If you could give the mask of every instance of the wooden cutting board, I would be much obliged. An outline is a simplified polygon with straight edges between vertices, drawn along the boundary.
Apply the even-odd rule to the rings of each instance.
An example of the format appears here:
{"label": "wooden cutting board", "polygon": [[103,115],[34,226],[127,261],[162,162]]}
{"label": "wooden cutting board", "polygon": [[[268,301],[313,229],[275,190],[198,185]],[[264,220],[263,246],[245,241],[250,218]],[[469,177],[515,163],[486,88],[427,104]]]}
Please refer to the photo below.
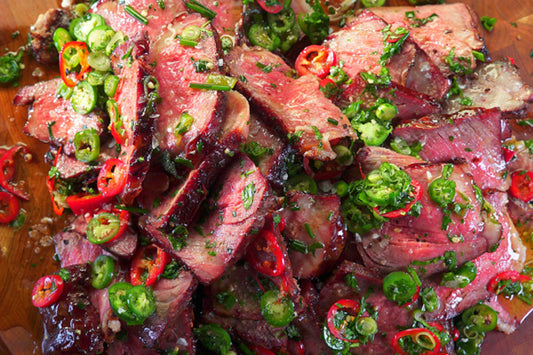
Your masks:
{"label": "wooden cutting board", "polygon": [[[19,176],[23,177],[31,194],[31,201],[20,204],[28,216],[23,227],[17,230],[0,225],[0,354],[27,354],[38,353],[42,335],[42,328],[38,313],[31,305],[30,296],[33,283],[41,276],[57,270],[59,266],[52,258],[54,253],[50,235],[64,227],[64,221],[53,216],[50,200],[45,184],[45,177],[49,167],[42,161],[47,146],[24,135],[22,131],[26,116],[26,109],[12,107],[12,100],[18,89],[11,85],[0,88],[0,145],[10,146],[18,142],[26,144],[33,153],[33,163],[19,162],[17,166]],[[533,49],[533,0],[466,0],[480,16],[484,15],[498,18],[494,32],[485,33],[487,45],[493,58],[512,57],[520,69],[525,81],[533,86],[533,58],[529,57]],[[0,0],[0,49],[15,50],[26,43],[28,31],[39,14],[56,5],[56,0]],[[529,336],[533,330],[533,320],[529,319],[514,335],[490,334],[483,348],[483,354],[524,354],[531,353],[533,338]],[[24,61],[25,67],[19,87],[57,76],[57,69],[38,65],[27,56]],[[389,5],[405,4],[404,0],[388,0]]]}

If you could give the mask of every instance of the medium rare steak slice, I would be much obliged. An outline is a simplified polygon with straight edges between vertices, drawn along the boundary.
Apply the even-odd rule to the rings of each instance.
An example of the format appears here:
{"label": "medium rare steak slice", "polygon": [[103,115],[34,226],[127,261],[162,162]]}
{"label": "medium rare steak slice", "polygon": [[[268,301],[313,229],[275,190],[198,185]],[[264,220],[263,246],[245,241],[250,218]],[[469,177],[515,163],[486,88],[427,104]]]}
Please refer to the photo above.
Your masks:
{"label": "medium rare steak slice", "polygon": [[228,266],[234,263],[241,257],[250,241],[250,235],[260,229],[263,225],[268,206],[269,196],[269,189],[267,181],[261,174],[253,162],[246,157],[239,156],[227,170],[218,180],[216,186],[220,189],[208,204],[215,207],[206,215],[202,216],[203,222],[189,230],[185,245],[181,250],[175,251],[175,255],[192,270],[202,283],[208,283],[218,278]]}
{"label": "medium rare steak slice", "polygon": [[463,288],[459,289],[452,289],[441,286],[435,286],[434,288],[440,300],[440,308],[429,316],[436,318],[436,319],[451,318],[480,301],[489,298],[491,294],[487,290],[487,285],[491,279],[501,272],[509,270],[521,271],[525,260],[525,255],[526,249],[521,240],[517,232],[506,211],[507,198],[505,193],[500,192],[496,192],[486,196],[487,201],[492,205],[495,211],[495,216],[502,226],[503,232],[497,248],[494,252],[487,252],[473,260],[477,268],[477,276],[470,284]]}
{"label": "medium rare steak slice", "polygon": [[313,195],[291,190],[286,197],[286,203],[289,207],[284,209],[281,215],[286,220],[286,226],[282,233],[287,239],[290,260],[294,277],[303,279],[317,277],[328,271],[338,259],[345,245],[346,233],[340,212],[340,198],[336,195]]}
{"label": "medium rare steak slice", "polygon": [[83,236],[79,233],[75,231],[63,231],[54,236],[55,252],[61,262],[61,267],[67,267],[73,265],[84,264],[92,262],[99,256],[105,252],[101,247],[90,242]]}
{"label": "medium rare steak slice", "polygon": [[[386,51],[386,39],[390,32],[394,32],[395,28],[391,29],[386,22],[368,10],[364,10],[351,22],[340,30],[335,32],[328,37],[324,44],[335,52],[338,62],[343,62],[343,69],[352,78],[357,77],[362,73],[371,73],[379,76],[383,64],[380,59]],[[448,90],[450,84],[420,48],[409,40],[409,36],[398,54],[385,61],[385,66],[389,69],[393,82],[434,98],[440,100]],[[394,96],[391,101],[395,102]],[[372,51],[367,50],[372,47]]]}
{"label": "medium rare steak slice", "polygon": [[286,174],[286,165],[285,161],[289,153],[289,148],[277,134],[254,114],[250,116],[249,136],[241,149],[248,157],[254,161],[262,173],[273,187],[282,191],[284,182],[283,176]]}
{"label": "medium rare steak slice", "polygon": [[226,105],[226,94],[220,91],[195,89],[188,87],[192,83],[205,83],[210,74],[221,74],[218,68],[220,59],[217,44],[217,38],[213,35],[208,35],[212,30],[211,25],[205,26],[205,30],[196,47],[182,45],[178,37],[187,27],[192,26],[203,27],[207,20],[198,14],[182,14],[162,35],[158,41],[152,44],[148,59],[149,63],[157,63],[153,69],[153,74],[159,83],[159,93],[161,97],[161,102],[158,107],[159,116],[155,123],[155,136],[161,149],[169,151],[175,156],[183,153],[186,158],[190,159],[195,154],[198,141],[202,140],[204,145],[213,145],[216,141],[222,122]]}
{"label": "medium rare steak slice", "polygon": [[132,328],[134,333],[139,337],[146,347],[163,350],[171,350],[180,344],[176,342],[180,334],[176,334],[178,337],[172,337],[174,325],[179,322],[179,317],[191,307],[191,302],[192,294],[196,288],[198,282],[190,271],[181,270],[177,278],[173,279],[161,279],[154,284],[153,289],[156,305],[156,312],[151,316],[145,320],[144,324]]}
{"label": "medium rare steak slice", "polygon": [[[420,217],[408,216],[391,219],[382,226],[380,230],[374,230],[363,236],[358,248],[366,266],[374,266],[386,272],[407,267],[414,262],[427,262],[424,277],[447,268],[443,256],[445,252],[453,252],[459,265],[480,255],[491,248],[497,241],[500,235],[497,230],[484,231],[486,221],[482,216],[480,203],[477,199],[467,164],[453,165],[453,170],[449,178],[456,183],[456,194],[454,200],[455,206],[463,206],[460,213],[452,212],[445,215],[442,208],[432,201],[428,192],[428,186],[435,179],[440,177],[444,164],[421,164],[407,166],[403,170],[422,185],[423,193],[420,202],[422,206]],[[445,222],[448,217],[449,221]]]}
{"label": "medium rare steak slice", "polygon": [[91,302],[88,291],[90,287],[91,271],[89,264],[71,266],[66,268],[69,273],[69,277],[64,283],[63,291],[59,300],[50,306],[39,309],[45,332],[42,344],[42,354],[102,353],[104,349],[104,343],[98,311]]}
{"label": "medium rare steak slice", "polygon": [[197,1],[216,13],[216,17],[212,20],[212,24],[220,36],[224,35],[235,36],[237,31],[237,27],[242,20],[243,10],[243,4],[242,0],[228,0],[222,1],[202,0]]}
{"label": "medium rare steak slice", "polygon": [[522,80],[517,67],[512,64],[507,60],[502,60],[493,62],[480,64],[472,74],[466,77],[461,77],[457,79],[457,84],[463,91],[462,95],[450,97],[445,103],[443,108],[445,113],[453,113],[469,107],[461,104],[462,98],[470,98],[469,106],[473,107],[494,108],[498,108],[505,114],[521,113],[528,107],[528,103],[533,101],[533,89]]}
{"label": "medium rare steak slice", "polygon": [[[288,135],[293,138],[301,154],[312,159],[321,160],[331,160],[336,157],[330,142],[345,137],[356,139],[356,135],[348,120],[336,106],[320,92],[318,79],[310,75],[304,76],[297,79],[290,78],[287,74],[291,69],[280,57],[266,50],[256,47],[250,48],[245,46],[234,48],[226,58],[231,75],[240,79],[237,84],[239,90],[245,94],[251,101],[252,105],[261,112],[266,121],[274,123],[277,131],[282,135]],[[337,120],[337,124],[330,123],[328,119]]]}
{"label": "medium rare steak slice", "polygon": [[144,64],[141,60],[134,60],[132,64],[124,69],[122,73],[122,78],[121,87],[117,89],[116,100],[119,111],[123,129],[123,140],[118,158],[126,165],[127,173],[127,178],[125,186],[120,195],[121,200],[127,205],[131,205],[136,196],[138,196],[142,189],[142,183],[148,170],[152,152],[153,121],[154,117],[153,112],[155,103],[151,95],[154,94],[145,82],[147,80],[146,71]]}
{"label": "medium rare steak slice", "polygon": [[66,154],[73,155],[75,150],[73,143],[74,137],[77,132],[89,128],[94,128],[100,135],[103,131],[105,119],[98,112],[93,112],[87,115],[78,114],[72,108],[70,101],[57,96],[57,90],[62,79],[58,78],[28,86],[21,88],[16,95],[13,101],[14,105],[20,106],[31,105],[28,111],[28,119],[24,127],[24,133],[37,139],[44,143],[51,143],[59,146],[63,146],[63,150]]}
{"label": "medium rare steak slice", "polygon": [[[183,0],[164,0],[164,9],[161,9],[157,0],[131,0],[126,3],[119,0],[100,0],[91,11],[100,15],[105,19],[108,25],[116,31],[122,31],[124,35],[131,39],[139,39],[145,36],[154,42],[164,27],[171,22],[177,15],[186,11]],[[145,15],[149,22],[145,25],[138,21],[133,17],[124,11],[124,5],[128,4],[140,13]]]}
{"label": "medium rare steak slice", "polygon": [[[454,62],[458,62],[460,57],[466,58],[459,63],[468,68],[475,68],[476,64],[472,51],[483,51],[485,46],[480,30],[479,21],[477,16],[468,5],[461,3],[439,5],[430,5],[415,7],[380,7],[372,8],[371,11],[393,27],[408,25],[410,33],[410,38],[422,49],[446,77],[453,74],[446,60],[452,50],[455,54]],[[416,19],[426,19],[434,14],[438,15],[424,25],[420,26]],[[414,12],[415,19],[408,19],[406,13]]]}
{"label": "medium rare steak slice", "polygon": [[402,138],[410,145],[416,142],[422,143],[423,147],[419,154],[421,158],[433,162],[448,162],[463,158],[469,165],[476,184],[483,189],[497,189],[503,191],[509,187],[509,181],[504,178],[506,166],[503,157],[503,152],[501,146],[501,135],[502,127],[500,110],[496,109],[472,109],[459,112],[451,116],[439,115],[429,116],[402,124],[393,130],[393,135]]}
{"label": "medium rare steak slice", "polygon": [[[205,199],[207,192],[222,170],[232,159],[233,155],[238,151],[239,144],[245,140],[248,134],[249,114],[249,106],[247,100],[239,93],[233,91],[228,93],[229,108],[226,113],[218,142],[213,149],[206,148],[205,158],[199,165],[189,172],[185,179],[169,189],[167,194],[163,197],[160,205],[152,210],[148,216],[141,218],[139,225],[155,240],[157,244],[169,253],[175,253],[171,240],[175,240],[172,236],[172,229],[181,226],[187,226],[193,222],[197,211],[201,203]],[[172,222],[170,226],[167,225]]]}
{"label": "medium rare steak slice", "polygon": [[383,162],[391,162],[403,169],[404,168],[410,165],[423,163],[423,161],[415,157],[401,154],[386,148],[371,146],[365,146],[358,151],[357,155],[357,159],[360,164],[362,173],[366,175],[373,170],[379,169],[379,168]]}

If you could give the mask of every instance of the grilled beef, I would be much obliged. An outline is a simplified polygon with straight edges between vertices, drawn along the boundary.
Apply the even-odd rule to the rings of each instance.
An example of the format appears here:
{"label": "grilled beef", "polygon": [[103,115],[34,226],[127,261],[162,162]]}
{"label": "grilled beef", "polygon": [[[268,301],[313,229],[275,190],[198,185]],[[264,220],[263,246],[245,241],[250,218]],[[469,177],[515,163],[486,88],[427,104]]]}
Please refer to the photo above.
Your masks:
{"label": "grilled beef", "polygon": [[39,15],[35,23],[30,30],[30,42],[29,42],[32,53],[37,62],[44,64],[56,63],[58,59],[58,53],[53,41],[53,34],[57,28],[63,28],[68,29],[72,16],[69,11],[59,8],[48,9],[46,13]]}
{"label": "grilled beef", "polygon": [[212,20],[212,24],[220,36],[224,35],[235,36],[239,24],[242,20],[243,6],[243,2],[239,0],[214,1],[210,0],[199,0],[198,2],[216,13],[216,17]]}
{"label": "grilled beef", "polygon": [[[415,7],[380,7],[372,8],[371,11],[393,27],[409,26],[410,38],[422,49],[446,77],[453,73],[446,59],[453,51],[455,55],[453,61],[459,62],[468,69],[476,67],[476,61],[471,50],[483,51],[485,45],[480,32],[479,20],[468,5],[461,3],[440,5],[431,5]],[[421,26],[416,19],[427,19],[434,14],[437,15]],[[407,12],[414,12],[415,19],[407,19]]]}
{"label": "grilled beef", "polygon": [[[203,27],[207,20],[198,14],[183,15],[178,18],[163,34],[159,40],[153,44],[149,54],[148,63],[157,63],[153,69],[153,74],[159,83],[159,92],[162,99],[158,109],[159,116],[155,123],[155,136],[161,149],[170,151],[174,156],[183,153],[189,160],[196,152],[196,145],[201,140],[205,146],[213,145],[216,141],[221,125],[226,105],[226,94],[220,91],[195,89],[188,87],[192,83],[205,83],[209,74],[220,74],[218,68],[220,59],[215,35],[208,35],[213,29],[208,24],[196,47],[182,45],[176,35],[181,34],[186,27],[191,26]],[[183,124],[185,117],[192,117],[192,122],[188,126]],[[183,132],[178,134],[176,130],[180,121]]]}
{"label": "grilled beef", "polygon": [[[230,53],[227,58],[230,73],[235,77],[240,79],[237,84],[238,89],[250,99],[252,104],[264,117],[268,121],[274,123],[277,131],[283,135],[290,134],[299,150],[303,155],[312,159],[325,160],[334,159],[336,155],[332,149],[330,141],[345,137],[355,139],[356,135],[348,120],[334,104],[323,95],[319,89],[319,83],[316,77],[309,75],[294,79],[287,76],[291,68],[279,57],[266,50],[260,48],[236,47]],[[328,118],[336,120],[339,124],[335,125],[328,122]]]}
{"label": "grilled beef", "polygon": [[196,227],[190,228],[184,247],[180,250],[174,252],[180,260],[188,266],[203,283],[207,283],[219,277],[228,266],[236,262],[244,252],[252,234],[262,227],[266,212],[269,193],[268,183],[251,160],[245,157],[238,157],[235,161],[219,179],[217,185],[221,189],[208,204],[215,207],[205,216],[205,220]]}
{"label": "grilled beef", "polygon": [[[467,77],[461,77],[457,79],[457,84],[462,91],[462,95],[452,96],[445,103],[443,108],[445,113],[453,113],[470,107],[498,108],[505,114],[522,113],[527,107],[528,103],[533,101],[533,89],[522,80],[518,71],[518,68],[506,60],[480,64],[473,73]],[[470,99],[467,107],[461,103],[465,98]]]}
{"label": "grilled beef", "polygon": [[[185,179],[169,189],[168,195],[164,196],[160,205],[152,210],[149,216],[141,218],[140,225],[157,243],[169,253],[173,253],[174,248],[165,234],[180,225],[187,226],[193,222],[197,209],[206,196],[208,190],[224,167],[232,160],[233,155],[237,152],[239,144],[248,136],[249,108],[245,98],[237,92],[229,92],[228,97],[230,105],[225,117],[218,142],[214,148],[208,148],[201,154],[206,158],[194,169],[189,171]],[[168,227],[170,221],[172,225]]]}
{"label": "grilled beef", "polygon": [[393,135],[402,138],[410,145],[416,142],[422,143],[423,147],[419,153],[421,158],[433,162],[448,162],[459,159],[465,159],[470,166],[475,183],[482,189],[496,189],[504,191],[508,188],[509,182],[504,178],[505,166],[501,144],[501,133],[502,129],[500,113],[498,109],[472,109],[459,112],[451,116],[436,115],[425,117],[419,120],[407,122],[399,126],[393,131]]}
{"label": "grilled beef", "polygon": [[63,150],[66,154],[73,155],[75,149],[73,143],[74,137],[77,132],[87,128],[94,128],[100,135],[103,131],[105,119],[97,112],[93,112],[87,115],[78,114],[73,109],[69,101],[57,96],[57,90],[62,79],[53,79],[53,80],[42,82],[21,88],[14,99],[13,103],[18,106],[31,105],[28,111],[28,119],[24,127],[24,133],[37,139],[45,143],[51,143],[58,146],[63,146]]}
{"label": "grilled beef", "polygon": [[389,271],[406,267],[414,261],[426,261],[436,258],[434,262],[424,267],[426,276],[447,268],[441,259],[445,251],[454,251],[459,265],[478,256],[490,248],[497,240],[499,233],[482,234],[485,222],[482,217],[480,204],[476,197],[468,167],[464,164],[454,165],[453,171],[449,179],[456,183],[456,194],[454,203],[463,206],[463,212],[449,214],[450,222],[445,224],[443,209],[431,200],[428,192],[428,185],[436,178],[440,177],[444,165],[440,164],[429,165],[422,164],[406,166],[403,170],[422,185],[424,191],[420,202],[422,206],[422,212],[419,217],[407,216],[392,219],[383,225],[380,230],[370,232],[362,238],[362,242],[358,248],[367,266],[375,266],[385,271]]}
{"label": "grilled beef", "polygon": [[[306,278],[317,277],[328,271],[334,264],[342,252],[345,243],[346,233],[340,213],[340,198],[336,195],[313,195],[291,190],[287,195],[286,207],[281,214],[287,223],[283,233],[288,240],[289,252],[293,273],[296,278]],[[297,244],[299,248],[294,247]]]}
{"label": "grilled beef", "polygon": [[76,231],[63,231],[54,236],[55,252],[61,262],[61,267],[67,267],[73,265],[84,264],[92,262],[104,252],[101,247],[90,242]]}
{"label": "grilled beef", "polygon": [[477,268],[477,276],[470,284],[463,288],[459,289],[452,289],[441,286],[435,286],[434,288],[441,302],[439,309],[432,313],[430,316],[436,319],[451,318],[477,303],[478,301],[489,298],[490,294],[487,290],[487,285],[490,280],[503,271],[512,270],[521,271],[525,260],[525,248],[514,226],[511,222],[507,214],[505,206],[507,202],[506,194],[499,192],[485,196],[494,209],[495,217],[502,227],[503,232],[501,238],[498,242],[496,250],[492,252],[487,252],[476,258],[473,261]]}
{"label": "grilled beef", "polygon": [[[55,161],[55,166],[60,175],[59,175],[61,179],[75,179],[79,181],[90,180],[97,176],[101,167],[106,161],[117,157],[116,147],[113,140],[109,142],[102,142],[100,148],[100,153],[95,162],[90,163],[85,163],[78,160],[73,156],[65,154],[62,149],[61,151],[56,150],[55,154],[60,154]],[[112,141],[112,145],[108,144]]]}
{"label": "grilled beef", "polygon": [[45,331],[42,347],[43,354],[63,354],[80,353],[84,354],[101,353],[105,349],[98,311],[91,302],[88,291],[91,278],[91,267],[87,264],[75,265],[65,268],[69,273],[69,277],[64,283],[63,291],[59,300],[50,306],[38,309],[44,325]]}
{"label": "grilled beef", "polygon": [[172,350],[177,347],[183,350],[178,342],[179,336],[175,336],[173,327],[179,322],[179,318],[190,306],[192,294],[196,288],[197,282],[192,273],[182,269],[176,279],[162,279],[156,282],[153,287],[154,296],[156,301],[156,313],[145,320],[144,324],[133,328],[135,333],[148,348],[153,348],[163,350]]}

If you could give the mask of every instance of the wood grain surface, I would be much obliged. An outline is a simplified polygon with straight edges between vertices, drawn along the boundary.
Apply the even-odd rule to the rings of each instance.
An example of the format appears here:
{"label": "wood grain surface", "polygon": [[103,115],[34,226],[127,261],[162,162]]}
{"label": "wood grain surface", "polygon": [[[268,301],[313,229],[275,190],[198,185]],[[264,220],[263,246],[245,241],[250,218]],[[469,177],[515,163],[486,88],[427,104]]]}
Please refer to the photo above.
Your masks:
{"label": "wood grain surface", "polygon": [[[38,354],[42,335],[42,327],[38,313],[31,305],[30,298],[32,285],[39,277],[57,270],[59,266],[52,258],[54,252],[51,243],[51,234],[64,227],[64,221],[53,216],[50,200],[45,184],[45,176],[49,167],[42,161],[47,146],[24,135],[22,130],[26,117],[26,109],[12,107],[12,99],[19,88],[8,85],[0,88],[0,145],[10,146],[19,142],[26,144],[33,153],[33,163],[17,163],[17,176],[23,177],[32,196],[30,202],[22,202],[21,207],[27,212],[27,220],[23,227],[17,230],[0,225],[0,354]],[[508,56],[514,58],[526,82],[533,86],[533,59],[529,56],[533,48],[533,0],[466,0],[478,14],[498,18],[494,31],[485,34],[488,49],[494,59]],[[26,43],[29,29],[39,14],[56,5],[56,0],[0,0],[0,49],[14,51]],[[511,337],[495,333],[489,335],[483,347],[482,354],[533,354],[533,320],[529,319]],[[18,87],[57,76],[57,69],[38,65],[29,57],[24,58],[25,68]],[[389,5],[405,4],[404,0],[388,0]],[[52,223],[45,218],[52,217]]]}

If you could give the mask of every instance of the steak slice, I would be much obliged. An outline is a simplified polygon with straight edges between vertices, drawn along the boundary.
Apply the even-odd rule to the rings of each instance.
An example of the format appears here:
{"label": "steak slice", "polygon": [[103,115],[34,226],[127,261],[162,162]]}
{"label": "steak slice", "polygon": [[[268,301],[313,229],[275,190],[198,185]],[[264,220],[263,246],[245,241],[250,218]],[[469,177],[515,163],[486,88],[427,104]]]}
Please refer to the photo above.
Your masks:
{"label": "steak slice", "polygon": [[122,122],[124,142],[122,143],[119,158],[127,166],[127,178],[124,190],[120,193],[120,197],[126,205],[131,205],[136,196],[138,196],[142,189],[142,183],[148,170],[152,152],[153,120],[153,112],[155,103],[151,97],[150,89],[145,88],[144,82],[146,77],[146,72],[144,64],[141,60],[134,60],[131,65],[123,69],[122,76],[122,83],[116,96],[116,100]]}
{"label": "steak slice", "polygon": [[386,148],[373,146],[365,146],[358,151],[357,155],[357,159],[360,164],[362,173],[366,175],[373,170],[379,169],[379,168],[383,162],[391,162],[393,163],[402,169],[410,165],[423,163],[423,161],[415,157],[401,154]]}
{"label": "steak slice", "polygon": [[[455,61],[462,57],[467,59],[460,62],[466,67],[473,69],[476,65],[476,61],[472,53],[473,50],[483,51],[485,46],[480,29],[478,17],[468,5],[461,3],[432,5],[413,7],[377,7],[370,10],[393,27],[403,26],[407,25],[410,32],[410,37],[428,56],[439,69],[443,75],[448,76],[453,74],[446,59],[452,49],[455,54]],[[434,14],[438,15],[432,20],[421,26],[406,17],[406,13],[413,11],[417,19],[426,19]]]}
{"label": "steak slice", "polygon": [[35,23],[30,28],[30,42],[29,42],[32,53],[37,62],[43,64],[50,64],[58,62],[58,53],[53,41],[53,34],[57,28],[64,28],[68,30],[72,16],[69,11],[59,8],[54,8],[47,10],[44,14],[40,14]]}
{"label": "steak slice", "polygon": [[470,107],[482,107],[487,109],[494,108],[498,108],[505,114],[519,114],[524,112],[528,108],[528,103],[533,101],[533,89],[523,81],[517,67],[512,64],[507,60],[502,60],[493,62],[480,64],[472,74],[466,77],[457,78],[457,83],[463,92],[462,96],[453,96],[446,101],[443,108],[445,113],[453,113],[469,107],[461,104],[462,97],[468,97],[471,101]]}
{"label": "steak slice", "polygon": [[442,259],[445,252],[455,252],[455,256],[459,265],[480,255],[495,244],[499,236],[498,231],[484,235],[485,221],[481,214],[481,206],[476,196],[467,164],[455,164],[449,179],[456,183],[456,194],[454,203],[465,206],[463,213],[453,213],[449,214],[450,222],[445,225],[443,209],[432,201],[427,191],[430,183],[441,175],[443,164],[421,164],[404,167],[404,171],[421,184],[424,192],[420,201],[422,208],[422,212],[419,217],[407,216],[391,219],[382,226],[380,230],[373,231],[362,237],[362,242],[357,246],[364,261],[365,265],[377,267],[386,272],[407,267],[414,261],[425,261],[429,264],[424,266],[425,272],[424,276],[445,270],[446,266]]}
{"label": "steak slice", "polygon": [[[228,93],[228,99],[230,103],[220,135],[218,142],[215,147],[210,150],[206,147],[205,158],[193,170],[189,171],[185,179],[169,189],[168,195],[164,196],[160,205],[152,210],[148,216],[141,218],[139,225],[149,235],[154,239],[157,244],[169,253],[174,253],[174,248],[167,234],[177,226],[187,226],[193,222],[197,211],[201,203],[205,199],[208,190],[226,165],[232,160],[233,155],[237,152],[239,144],[248,136],[249,108],[247,101],[243,96],[233,91]],[[167,225],[172,222],[170,226]]]}
{"label": "steak slice", "polygon": [[[182,14],[161,36],[158,41],[152,44],[148,59],[149,63],[157,63],[153,69],[153,74],[159,83],[159,92],[162,99],[158,109],[159,116],[155,123],[155,136],[161,149],[169,151],[174,155],[182,154],[189,159],[196,153],[196,144],[201,140],[205,146],[215,144],[222,122],[226,105],[226,94],[220,91],[195,89],[188,87],[192,83],[205,83],[209,74],[221,74],[218,68],[220,59],[217,44],[217,38],[213,35],[205,35],[213,30],[210,24],[205,26],[205,30],[196,47],[182,45],[177,35],[182,33],[189,26],[203,27],[207,20],[198,14]],[[192,125],[181,134],[175,134],[176,127],[185,113],[193,118]]]}
{"label": "steak slice", "polygon": [[116,31],[122,31],[124,35],[131,39],[136,40],[146,37],[154,42],[164,27],[171,22],[177,15],[186,11],[184,2],[180,0],[164,0],[164,9],[161,9],[157,0],[133,0],[126,2],[140,13],[145,13],[148,20],[146,26],[124,11],[124,2],[119,0],[100,0],[91,10],[92,12],[101,15],[106,21],[108,25]]}
{"label": "steak slice", "polygon": [[[192,294],[196,288],[198,282],[190,271],[181,270],[177,278],[173,279],[161,279],[153,286],[153,290],[156,303],[156,312],[145,320],[144,324],[135,327],[135,333],[148,348],[165,350],[172,349],[179,345],[176,341],[178,339],[170,335],[174,333],[174,325],[179,322],[179,318],[185,311],[190,310]],[[181,334],[174,334],[179,336]]]}
{"label": "steak slice", "polygon": [[[290,260],[294,277],[303,279],[317,277],[328,271],[335,263],[344,249],[346,233],[340,212],[340,198],[336,195],[313,195],[291,190],[286,197],[286,203],[289,207],[284,209],[281,215],[286,220],[286,226],[282,233],[287,239]],[[296,243],[305,248],[295,248]]]}
{"label": "steak slice", "polygon": [[[336,157],[330,142],[345,137],[356,139],[357,137],[348,120],[336,106],[320,92],[318,78],[309,75],[294,79],[286,75],[291,69],[281,58],[269,51],[256,47],[250,48],[245,46],[234,48],[226,58],[231,75],[240,79],[237,84],[238,90],[242,92],[250,99],[252,104],[263,116],[266,121],[274,123],[277,131],[283,136],[290,135],[294,140],[301,154],[312,159],[323,160],[331,160]],[[328,118],[336,120],[339,124],[335,125],[328,122]]]}
{"label": "steak slice", "polygon": [[273,187],[282,192],[286,173],[286,159],[289,153],[289,148],[278,135],[255,115],[251,113],[249,134],[244,145],[241,149],[258,167],[262,173]]}
{"label": "steak slice", "polygon": [[28,86],[21,88],[15,96],[13,101],[14,105],[20,106],[31,105],[28,111],[28,119],[24,127],[24,133],[45,143],[50,143],[59,146],[63,146],[63,151],[69,155],[73,155],[75,150],[73,143],[74,137],[77,132],[89,128],[94,128],[100,134],[102,134],[105,120],[98,112],[93,112],[87,115],[78,114],[72,108],[70,101],[57,96],[57,90],[62,79],[58,78]]}
{"label": "steak slice", "polygon": [[435,286],[434,288],[440,300],[440,308],[430,315],[436,319],[448,319],[453,317],[484,299],[488,299],[491,294],[487,290],[487,285],[491,279],[501,272],[509,270],[521,271],[525,260],[525,255],[526,249],[521,240],[513,224],[509,218],[506,210],[507,198],[505,193],[499,192],[486,196],[487,201],[494,207],[495,215],[503,230],[497,249],[493,252],[487,252],[473,260],[477,268],[477,276],[470,284],[461,289],[452,289],[441,286]]}
{"label": "steak slice", "polygon": [[64,288],[59,300],[50,306],[39,308],[39,312],[44,326],[44,335],[42,345],[43,354],[99,353],[104,351],[104,343],[98,311],[91,302],[88,291],[90,287],[91,271],[89,264],[72,265],[66,268],[70,276],[64,283]]}
{"label": "steak slice", "polygon": [[240,0],[228,0],[216,2],[217,1],[203,0],[199,0],[198,2],[216,13],[216,17],[212,20],[212,24],[220,36],[224,35],[235,36],[240,22],[242,21],[243,9],[243,2]]}
{"label": "steak slice", "polygon": [[459,159],[464,159],[470,166],[475,183],[482,189],[496,189],[504,191],[509,187],[509,181],[504,178],[506,166],[501,145],[501,135],[502,127],[500,110],[496,109],[472,109],[459,112],[451,116],[439,115],[428,116],[418,120],[404,123],[394,129],[393,135],[402,138],[410,145],[416,142],[422,143],[423,147],[419,154],[421,158],[433,162],[448,162]]}
{"label": "steak slice", "polygon": [[101,247],[90,242],[82,235],[75,231],[63,231],[54,236],[55,252],[61,262],[61,267],[65,268],[74,265],[84,264],[92,262],[99,256],[105,252]]}
{"label": "steak slice", "polygon": [[250,235],[258,231],[263,225],[268,206],[269,189],[268,184],[255,165],[250,159],[241,156],[237,158],[222,176],[218,180],[216,186],[220,189],[209,204],[214,207],[208,214],[203,216],[206,220],[193,228],[189,228],[189,234],[186,240],[186,245],[180,250],[174,252],[177,257],[192,270],[202,283],[208,283],[220,277],[226,268],[237,261],[241,257],[250,241]]}

